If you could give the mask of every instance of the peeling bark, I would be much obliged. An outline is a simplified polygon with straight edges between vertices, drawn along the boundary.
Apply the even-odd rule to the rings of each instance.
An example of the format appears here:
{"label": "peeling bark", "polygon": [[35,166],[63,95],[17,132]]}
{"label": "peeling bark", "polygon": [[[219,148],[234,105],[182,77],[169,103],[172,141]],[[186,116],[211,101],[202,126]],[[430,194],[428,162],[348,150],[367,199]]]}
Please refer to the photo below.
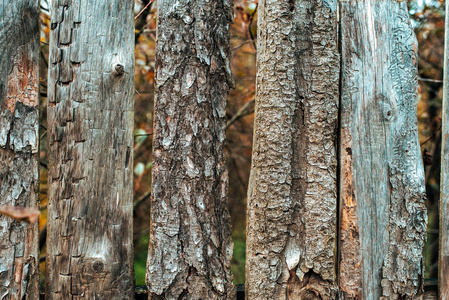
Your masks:
{"label": "peeling bark", "polygon": [[257,61],[258,65],[253,157],[248,196],[248,210],[246,280],[246,299],[335,299],[337,291],[335,282],[336,194],[336,137],[339,85],[339,57],[337,43],[337,2],[310,0],[283,1],[259,0]]}
{"label": "peeling bark", "polygon": [[[9,205],[38,209],[38,192],[39,188],[38,167],[38,132],[39,124],[38,90],[39,78],[38,72],[39,44],[38,1],[0,1],[0,206]],[[16,221],[10,217],[0,215],[0,299],[39,299],[38,288],[39,272],[38,263],[38,225]]]}
{"label": "peeling bark", "polygon": [[223,149],[225,137],[225,110],[227,93],[233,82],[230,68],[229,33],[229,24],[233,19],[233,2],[229,0],[214,1],[206,0],[186,0],[170,1],[158,1],[158,32],[156,54],[156,86],[153,165],[153,197],[151,205],[152,218],[147,271],[147,282],[150,299],[234,299],[236,295],[230,270],[233,247],[227,201],[228,176]]}
{"label": "peeling bark", "polygon": [[[449,172],[449,93],[449,52],[449,13],[446,14],[445,31],[444,71],[444,90],[442,108],[442,139],[441,162],[441,188],[439,210],[440,210],[439,229],[439,263],[438,268],[439,278],[438,282],[439,290],[439,300],[449,300],[449,184],[448,180]],[[446,11],[449,12],[449,0],[446,3]]]}
{"label": "peeling bark", "polygon": [[132,209],[133,205],[133,152],[134,66],[134,19],[133,12],[134,0],[110,0],[106,1],[84,0],[53,0],[52,5],[48,95],[49,178],[48,231],[47,240],[46,299],[132,299],[134,294],[133,283]]}
{"label": "peeling bark", "polygon": [[341,204],[339,286],[345,299],[415,299],[423,292],[423,256],[422,251],[426,237],[427,216],[424,201],[425,196],[424,175],[417,130],[417,92],[416,39],[410,23],[406,2],[365,0],[341,2],[342,57],[341,138],[341,187]]}

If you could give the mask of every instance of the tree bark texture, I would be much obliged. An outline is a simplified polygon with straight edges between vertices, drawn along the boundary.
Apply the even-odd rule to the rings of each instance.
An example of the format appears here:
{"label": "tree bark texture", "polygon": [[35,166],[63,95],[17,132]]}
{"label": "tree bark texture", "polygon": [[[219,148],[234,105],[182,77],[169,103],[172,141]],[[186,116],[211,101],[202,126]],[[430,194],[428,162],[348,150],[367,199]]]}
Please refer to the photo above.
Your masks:
{"label": "tree bark texture", "polygon": [[[439,263],[438,268],[439,278],[438,282],[439,290],[439,300],[449,300],[449,179],[449,115],[449,52],[449,14],[446,14],[445,31],[444,71],[444,90],[442,108],[442,141],[441,164],[441,188],[439,210],[440,210],[439,229]],[[446,3],[446,11],[449,11],[449,0]]]}
{"label": "tree bark texture", "polygon": [[[38,97],[39,75],[38,76],[39,46],[38,1],[18,0],[0,2],[0,206],[7,205],[38,208],[38,192],[39,188],[38,167],[39,114]],[[38,225],[15,221],[8,217],[0,215],[0,299],[38,299],[38,278],[39,274],[38,259]]]}
{"label": "tree bark texture", "polygon": [[153,165],[153,179],[151,213],[152,218],[147,269],[147,281],[150,299],[235,299],[235,294],[230,267],[233,250],[230,221],[227,205],[227,193],[228,177],[223,150],[226,123],[225,110],[228,91],[233,84],[230,66],[229,25],[233,18],[233,2],[229,0],[177,0],[158,1],[158,12],[156,60],[156,86]]}
{"label": "tree bark texture", "polygon": [[314,0],[279,1],[275,0],[260,0],[259,4],[258,23],[257,86],[252,167],[248,195],[246,275],[246,299],[335,299],[337,293],[335,276],[337,180],[337,161],[336,157],[338,101],[339,97],[339,62],[337,24],[337,2]]}
{"label": "tree bark texture", "polygon": [[150,293],[150,299],[235,299],[235,294],[230,267],[233,249],[229,214],[227,206],[227,194],[228,177],[223,150],[226,123],[225,118],[227,93],[233,82],[230,65],[229,36],[229,24],[233,18],[233,1],[184,0],[180,1],[158,1],[158,33],[156,53],[156,88],[153,162],[153,196],[151,208],[152,221],[150,231],[150,242],[148,258],[147,283]]}
{"label": "tree bark texture", "polygon": [[424,175],[417,130],[417,42],[409,19],[406,2],[369,0],[365,1],[341,1],[342,86],[341,113],[340,176],[341,180],[339,285],[344,299],[416,299],[423,289],[423,247],[425,242],[427,217],[424,202],[425,195]]}
{"label": "tree bark texture", "polygon": [[47,299],[132,299],[134,292],[132,229],[133,185],[133,120],[134,98],[134,22],[133,10],[134,1],[130,0],[53,0],[52,5],[48,94],[49,170],[49,191],[46,287]]}

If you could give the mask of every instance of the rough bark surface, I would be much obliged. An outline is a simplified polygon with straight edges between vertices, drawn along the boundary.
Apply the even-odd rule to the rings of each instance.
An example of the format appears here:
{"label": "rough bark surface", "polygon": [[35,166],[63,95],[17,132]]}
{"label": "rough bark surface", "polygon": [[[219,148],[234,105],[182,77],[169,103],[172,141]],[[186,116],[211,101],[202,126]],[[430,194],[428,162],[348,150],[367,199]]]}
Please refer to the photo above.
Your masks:
{"label": "rough bark surface", "polygon": [[[439,207],[440,211],[439,230],[439,267],[438,265],[439,280],[438,284],[439,288],[439,300],[449,300],[449,72],[449,14],[446,14],[445,33],[444,72],[444,91],[442,107],[443,112],[442,119],[442,140],[441,163],[441,184],[440,203]],[[446,3],[446,11],[449,11],[449,0]]]}
{"label": "rough bark surface", "polygon": [[[38,191],[39,187],[38,170],[38,123],[39,119],[38,96],[39,27],[38,22],[38,1],[0,1],[0,205],[11,205],[34,208],[38,207]],[[0,215],[0,299],[38,299],[38,228],[37,224],[31,224],[15,221],[12,218]]]}
{"label": "rough bark surface", "polygon": [[133,201],[133,152],[134,64],[134,25],[133,11],[134,1],[130,0],[53,0],[52,5],[48,97],[49,165],[49,189],[46,290],[46,299],[132,299],[134,294],[133,285],[132,207]]}
{"label": "rough bark surface", "polygon": [[337,43],[337,2],[315,0],[301,0],[291,1],[263,0],[259,2],[258,25],[258,65],[253,157],[248,197],[248,206],[246,282],[246,299],[336,299],[335,269],[336,205],[337,201],[336,188],[336,135],[339,92],[339,57]]}
{"label": "rough bark surface", "polygon": [[409,19],[406,2],[365,0],[341,2],[342,66],[341,128],[341,197],[340,210],[341,222],[339,283],[344,299],[416,299],[422,291],[424,270],[422,249],[426,238],[426,221],[424,175],[417,130],[417,68],[416,39]]}
{"label": "rough bark surface", "polygon": [[158,2],[158,32],[156,54],[156,87],[153,166],[153,196],[151,208],[152,221],[151,225],[147,272],[147,281],[150,299],[235,299],[235,294],[230,267],[233,250],[229,215],[227,205],[227,190],[228,178],[223,150],[225,135],[225,109],[228,90],[233,83],[230,66],[229,35],[229,25],[233,18],[233,2],[229,0],[212,1],[208,0],[167,0]]}

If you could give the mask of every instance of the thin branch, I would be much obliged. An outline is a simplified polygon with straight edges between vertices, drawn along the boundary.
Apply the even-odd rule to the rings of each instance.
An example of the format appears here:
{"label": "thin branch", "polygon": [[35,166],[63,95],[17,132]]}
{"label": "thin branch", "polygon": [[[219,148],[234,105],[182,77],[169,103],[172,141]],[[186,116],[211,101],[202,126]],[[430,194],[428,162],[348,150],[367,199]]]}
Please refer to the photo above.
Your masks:
{"label": "thin branch", "polygon": [[153,133],[148,133],[146,134],[138,134],[134,135],[134,137],[149,136],[153,135]]}
{"label": "thin branch", "polygon": [[47,132],[47,131],[46,129],[40,137],[40,141],[41,140],[46,136]]}
{"label": "thin branch", "polygon": [[254,100],[254,98],[250,100],[244,105],[244,106],[240,108],[236,114],[232,116],[232,117],[227,123],[226,129],[227,129],[238,120],[244,117],[253,113],[254,113],[255,98]]}
{"label": "thin branch", "polygon": [[257,48],[254,36],[253,35],[251,28],[254,17],[258,9],[258,1],[254,10],[250,17],[250,21],[248,27],[249,34],[252,41],[253,46],[256,51],[257,51]]}
{"label": "thin branch", "polygon": [[433,138],[434,134],[433,132],[431,136],[430,136],[420,143],[420,147],[421,146],[425,144]]}
{"label": "thin branch", "polygon": [[151,0],[137,15],[135,18],[136,21],[144,11],[152,4],[154,0]]}
{"label": "thin branch", "polygon": [[43,51],[40,51],[41,56],[47,68],[48,68],[48,64],[47,59],[46,59],[44,54]]}
{"label": "thin branch", "polygon": [[254,41],[250,40],[246,40],[248,41],[245,41],[235,47],[234,46],[231,50],[232,52],[239,49],[240,48],[245,45],[249,43],[254,43]]}
{"label": "thin branch", "polygon": [[135,210],[145,201],[149,198],[151,197],[151,192],[152,191],[148,192],[139,198],[133,205],[133,210]]}
{"label": "thin branch", "polygon": [[430,136],[421,142],[420,141],[420,146],[422,146],[428,142],[430,140],[436,135],[436,133],[440,131],[442,126],[441,127],[441,123],[440,125],[437,129],[433,130]]}
{"label": "thin branch", "polygon": [[418,77],[418,80],[424,82],[440,83],[443,83],[443,80],[441,80],[431,79]]}

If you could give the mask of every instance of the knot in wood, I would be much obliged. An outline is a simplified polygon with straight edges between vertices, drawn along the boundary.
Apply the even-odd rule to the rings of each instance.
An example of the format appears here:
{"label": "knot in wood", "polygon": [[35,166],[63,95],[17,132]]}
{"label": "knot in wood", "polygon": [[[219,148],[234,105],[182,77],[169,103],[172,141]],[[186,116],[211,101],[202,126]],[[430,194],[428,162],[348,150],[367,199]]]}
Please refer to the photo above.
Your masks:
{"label": "knot in wood", "polygon": [[112,74],[115,76],[121,76],[125,73],[125,69],[123,65],[118,63],[113,66],[113,70]]}
{"label": "knot in wood", "polygon": [[389,103],[387,98],[381,95],[377,97],[380,99],[379,104],[380,111],[383,117],[386,121],[389,121],[393,119],[395,114],[395,111],[393,106]]}
{"label": "knot in wood", "polygon": [[390,108],[386,108],[384,112],[384,119],[388,121],[392,119],[393,117],[393,110]]}
{"label": "knot in wood", "polygon": [[99,273],[103,272],[105,265],[104,267],[104,262],[101,260],[95,260],[92,265],[93,270],[97,273]]}

